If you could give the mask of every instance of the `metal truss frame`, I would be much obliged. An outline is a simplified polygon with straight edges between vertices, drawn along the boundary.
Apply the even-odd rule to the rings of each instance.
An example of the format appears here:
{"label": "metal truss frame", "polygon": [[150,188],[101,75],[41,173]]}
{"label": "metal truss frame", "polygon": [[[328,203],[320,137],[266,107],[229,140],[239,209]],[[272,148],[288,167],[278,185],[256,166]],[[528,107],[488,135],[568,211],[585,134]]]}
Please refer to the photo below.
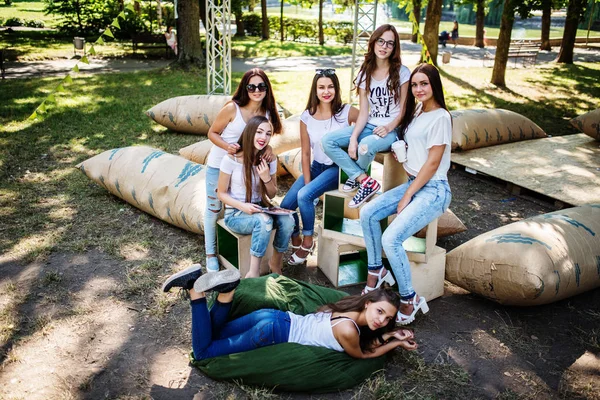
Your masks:
{"label": "metal truss frame", "polygon": [[207,94],[231,94],[231,0],[206,0],[206,49],[207,71]]}
{"label": "metal truss frame", "polygon": [[364,54],[367,52],[369,39],[372,33],[376,28],[377,10],[378,0],[367,2],[363,0],[356,0],[355,4],[353,42],[350,89],[349,92],[349,103],[352,104],[354,99],[354,80],[364,60]]}

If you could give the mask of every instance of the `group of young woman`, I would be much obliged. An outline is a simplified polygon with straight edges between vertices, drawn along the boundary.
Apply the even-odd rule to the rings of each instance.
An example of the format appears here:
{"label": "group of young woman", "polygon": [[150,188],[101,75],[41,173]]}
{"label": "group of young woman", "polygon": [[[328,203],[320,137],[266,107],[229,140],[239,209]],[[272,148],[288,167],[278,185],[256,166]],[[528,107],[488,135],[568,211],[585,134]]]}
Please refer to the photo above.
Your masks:
{"label": "group of young woman", "polygon": [[[216,223],[221,207],[225,204],[225,222],[228,228],[240,234],[251,234],[251,266],[246,278],[259,276],[259,267],[268,245],[272,229],[276,229],[273,257],[269,261],[270,271],[281,273],[282,258],[291,240],[294,251],[287,264],[301,264],[314,249],[315,202],[323,193],[338,187],[339,167],[348,175],[343,191],[358,191],[348,206],[360,207],[379,190],[380,184],[366,173],[377,152],[388,151],[393,143],[400,138],[406,142],[407,157],[404,167],[408,175],[408,182],[382,194],[361,208],[360,216],[368,257],[368,281],[361,295],[348,297],[337,303],[325,306],[320,312],[304,317],[272,310],[262,310],[226,324],[225,317],[240,273],[228,270],[202,275],[199,266],[193,266],[169,278],[163,288],[180,287],[190,290],[192,301],[192,336],[195,358],[202,358],[248,350],[264,343],[272,344],[288,341],[321,345],[361,358],[377,356],[399,346],[410,350],[416,348],[411,331],[393,330],[393,319],[402,326],[411,323],[418,311],[428,312],[427,300],[417,295],[412,286],[410,264],[402,243],[446,210],[452,198],[446,175],[450,165],[451,118],[446,106],[439,72],[431,65],[421,64],[412,71],[402,64],[399,37],[393,25],[383,25],[372,33],[364,60],[355,82],[359,98],[359,110],[342,102],[339,81],[334,69],[318,69],[313,79],[307,106],[300,119],[300,129],[303,173],[292,186],[281,203],[283,209],[298,210],[300,214],[272,215],[263,212],[277,192],[276,159],[268,144],[272,135],[281,133],[282,129],[269,79],[261,69],[253,69],[245,73],[232,99],[219,113],[208,134],[214,145],[209,157],[206,177],[207,205],[205,216],[205,240],[208,272],[219,270],[216,254]],[[216,304],[209,313],[203,293],[208,290],[220,291]],[[270,326],[271,338],[254,340],[266,323]],[[379,222],[394,213],[395,218],[383,233]],[[382,249],[386,254],[394,275],[382,266]],[[398,280],[399,295],[382,285],[385,281],[392,285]],[[361,335],[362,328],[376,332],[376,336]]]}

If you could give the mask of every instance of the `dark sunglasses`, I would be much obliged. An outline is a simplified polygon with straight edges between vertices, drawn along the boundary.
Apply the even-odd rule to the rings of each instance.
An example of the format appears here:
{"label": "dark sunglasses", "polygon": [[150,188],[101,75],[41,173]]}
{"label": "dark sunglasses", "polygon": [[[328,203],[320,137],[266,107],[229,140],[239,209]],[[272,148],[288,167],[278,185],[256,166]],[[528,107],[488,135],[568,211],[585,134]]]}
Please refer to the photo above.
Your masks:
{"label": "dark sunglasses", "polygon": [[317,75],[327,76],[331,76],[335,75],[335,71],[337,71],[333,68],[321,68],[315,70]]}
{"label": "dark sunglasses", "polygon": [[252,84],[250,84],[246,85],[246,89],[250,92],[254,92],[258,89],[259,92],[266,92],[267,88],[267,85],[264,83],[259,83],[258,85]]}

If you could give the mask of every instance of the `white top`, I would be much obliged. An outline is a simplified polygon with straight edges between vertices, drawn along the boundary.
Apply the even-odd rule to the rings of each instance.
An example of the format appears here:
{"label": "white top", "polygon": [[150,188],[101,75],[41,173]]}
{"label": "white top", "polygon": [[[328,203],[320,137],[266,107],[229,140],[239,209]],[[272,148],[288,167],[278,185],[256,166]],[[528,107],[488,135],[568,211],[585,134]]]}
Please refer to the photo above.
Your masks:
{"label": "white top", "polygon": [[[241,162],[234,161],[231,157],[227,156],[222,158],[220,168],[221,172],[231,175],[230,183],[228,193],[233,198],[242,202],[246,201],[245,179],[244,175],[243,166]],[[260,179],[256,171],[253,175],[252,193],[251,200],[252,203],[259,203],[261,200],[259,184]],[[277,161],[275,158],[269,165],[270,176],[271,175],[275,174],[277,170]],[[225,206],[228,208],[234,208],[230,206]]]}
{"label": "white top", "polygon": [[167,44],[171,47],[175,44],[176,36],[175,32],[173,31],[172,30],[169,34],[167,31],[166,36],[166,40]]}
{"label": "white top", "polygon": [[[379,81],[371,77],[370,88],[367,93],[369,102],[369,116],[368,123],[377,126],[385,125],[394,120],[400,114],[400,104],[395,102],[393,94],[390,93],[387,87],[388,76],[384,79]],[[406,66],[402,65],[400,69],[400,86],[409,81],[411,73]],[[366,89],[366,77],[364,80],[362,72],[357,78],[358,87],[362,89]],[[399,92],[400,87],[396,88]]]}
{"label": "white top", "polygon": [[[404,139],[408,145],[407,154],[407,160],[403,165],[408,174],[416,176],[428,158],[429,149],[433,146],[440,145],[446,145],[439,167],[431,179],[432,180],[447,180],[447,172],[450,168],[451,156],[452,123],[450,113],[444,109],[440,108],[429,112],[423,112],[411,121],[404,136]],[[421,107],[420,103],[415,112],[420,113]]]}
{"label": "white top", "polygon": [[324,120],[320,120],[316,119],[306,110],[301,114],[300,119],[306,126],[310,140],[310,144],[312,151],[313,159],[321,164],[330,165],[334,163],[324,152],[321,144],[321,140],[326,133],[332,132],[349,126],[348,117],[351,106],[349,104],[345,104],[341,111],[332,118]]}
{"label": "white top", "polygon": [[[240,108],[237,103],[233,102],[236,108],[236,114],[234,119],[230,122],[228,124],[222,132],[221,137],[224,141],[230,144],[233,143],[237,143],[243,131],[247,125],[243,118]],[[227,151],[218,146],[213,145],[209,154],[207,161],[207,166],[214,168],[220,168],[221,161],[227,153]]]}
{"label": "white top", "polygon": [[355,321],[349,318],[341,318],[332,325],[331,322],[331,313],[320,312],[311,314],[304,316],[297,315],[288,311],[291,321],[288,342],[314,346],[323,347],[343,353],[344,349],[334,337],[332,328],[339,323],[348,320],[353,322],[360,335],[360,330]]}

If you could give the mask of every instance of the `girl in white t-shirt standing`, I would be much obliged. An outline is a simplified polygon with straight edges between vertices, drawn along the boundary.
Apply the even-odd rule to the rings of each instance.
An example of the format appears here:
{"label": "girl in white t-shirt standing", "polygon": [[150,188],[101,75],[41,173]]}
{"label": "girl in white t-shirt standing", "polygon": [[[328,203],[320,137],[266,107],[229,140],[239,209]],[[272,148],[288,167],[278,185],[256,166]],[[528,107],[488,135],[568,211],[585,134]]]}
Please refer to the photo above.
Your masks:
{"label": "girl in white t-shirt standing", "polygon": [[250,253],[251,257],[251,263],[246,278],[260,276],[260,264],[268,246],[272,230],[276,228],[276,232],[273,245],[275,250],[269,262],[270,271],[282,274],[281,268],[283,253],[287,250],[294,224],[294,220],[290,214],[280,215],[271,215],[264,213],[262,207],[271,205],[269,199],[275,197],[277,190],[276,177],[277,161],[267,162],[264,156],[271,137],[273,133],[273,126],[267,118],[262,116],[255,116],[249,120],[238,142],[239,149],[235,154],[224,156],[221,162],[217,193],[220,200],[226,205],[225,222],[228,228],[239,234],[252,234]]}
{"label": "girl in white t-shirt standing", "polygon": [[[425,314],[428,310],[426,299],[417,295],[412,286],[410,263],[403,245],[404,241],[444,213],[451,201],[451,193],[447,178],[450,162],[452,131],[452,120],[446,106],[440,76],[436,67],[428,64],[421,64],[412,73],[410,82],[411,90],[408,94],[406,105],[406,115],[399,127],[399,133],[404,139],[407,145],[407,161],[403,164],[408,176],[408,182],[386,192],[362,208],[360,216],[368,257],[368,280],[364,291],[368,292],[377,288],[385,281],[394,281],[382,264],[382,249],[384,250],[398,284],[402,301],[397,316],[397,322],[403,326],[414,321],[416,313],[420,310]],[[382,235],[380,221],[393,214],[398,214]]]}
{"label": "girl in white t-shirt standing", "polygon": [[321,140],[326,133],[347,127],[356,122],[358,115],[358,110],[350,105],[342,103],[339,81],[334,69],[317,69],[313,80],[307,105],[300,118],[300,128],[302,159],[302,169],[305,173],[296,180],[281,203],[281,207],[293,210],[299,207],[302,220],[302,231],[303,239],[300,238],[299,217],[294,213],[295,227],[292,236],[292,247],[297,249],[288,260],[288,264],[295,265],[303,263],[314,248],[314,242],[313,238],[315,217],[315,208],[314,201],[326,192],[335,189],[338,185],[339,167],[322,151]]}
{"label": "girl in white t-shirt standing", "polygon": [[374,159],[377,152],[388,151],[396,138],[395,129],[399,124],[404,114],[404,107],[410,74],[410,70],[401,63],[401,53],[399,36],[394,26],[387,24],[381,26],[375,30],[369,40],[367,53],[355,81],[359,98],[360,113],[354,126],[327,134],[322,141],[324,151],[349,177],[344,186],[342,191],[351,192],[358,189],[357,193],[349,204],[350,208],[357,208],[379,190],[380,184],[366,174],[369,165]]}
{"label": "girl in white t-shirt standing", "polygon": [[[253,68],[244,74],[237,89],[232,98],[219,112],[208,133],[208,137],[214,145],[211,150],[207,160],[206,183],[206,207],[204,215],[204,227],[206,262],[207,271],[212,272],[220,270],[217,257],[216,230],[217,221],[222,206],[216,194],[221,162],[227,154],[235,154],[239,149],[238,141],[248,121],[256,115],[265,116],[271,120],[274,134],[281,133],[282,127],[270,82],[264,71],[258,68]],[[274,157],[268,146],[266,157],[267,161],[272,161]]]}

